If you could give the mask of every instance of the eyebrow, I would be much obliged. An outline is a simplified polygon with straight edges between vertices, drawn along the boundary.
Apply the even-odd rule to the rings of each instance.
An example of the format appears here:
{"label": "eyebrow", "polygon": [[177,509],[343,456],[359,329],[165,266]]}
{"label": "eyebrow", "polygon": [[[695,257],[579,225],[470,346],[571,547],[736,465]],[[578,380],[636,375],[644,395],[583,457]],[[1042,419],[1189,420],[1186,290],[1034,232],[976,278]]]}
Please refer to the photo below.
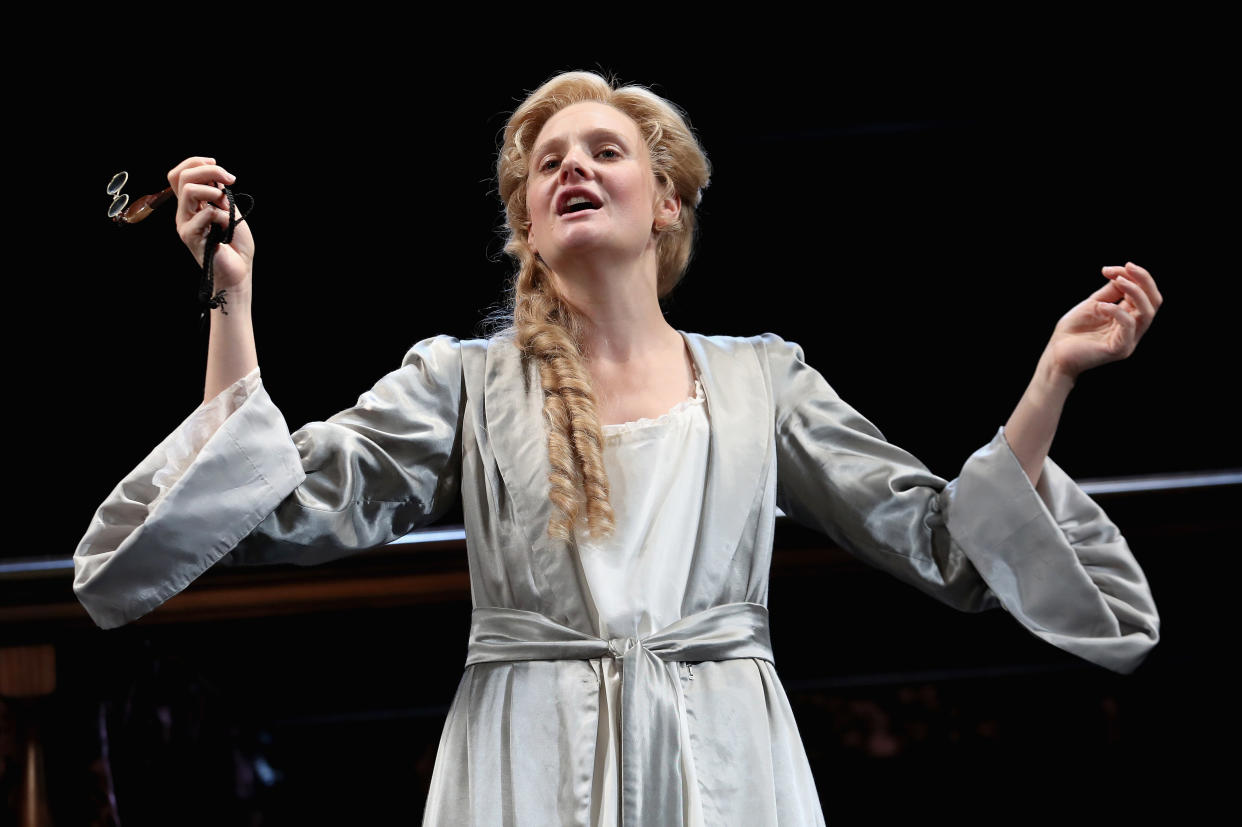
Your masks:
{"label": "eyebrow", "polygon": [[[603,126],[589,130],[585,135],[592,144],[602,138],[608,138],[620,144],[625,149],[629,150],[630,146],[627,140],[615,130]],[[562,137],[555,137],[538,144],[532,152],[532,157],[537,158],[564,145],[566,140]]]}

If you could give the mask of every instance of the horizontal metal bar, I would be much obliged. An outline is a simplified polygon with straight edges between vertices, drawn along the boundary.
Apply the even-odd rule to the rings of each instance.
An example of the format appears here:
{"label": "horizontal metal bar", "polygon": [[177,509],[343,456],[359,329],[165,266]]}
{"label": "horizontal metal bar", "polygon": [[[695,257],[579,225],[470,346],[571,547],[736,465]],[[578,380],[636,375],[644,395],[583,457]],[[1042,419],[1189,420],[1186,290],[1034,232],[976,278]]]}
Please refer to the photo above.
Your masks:
{"label": "horizontal metal bar", "polygon": [[[1079,480],[1078,484],[1087,494],[1104,494],[1185,489],[1190,488],[1242,485],[1242,470],[1228,470],[1217,472],[1198,472]],[[0,576],[42,571],[73,569],[73,558],[17,558],[0,561]],[[398,538],[387,545],[437,543],[464,541],[466,537],[464,526],[445,526],[418,530]],[[777,508],[777,516],[787,516]]]}
{"label": "horizontal metal bar", "polygon": [[19,558],[0,562],[0,575],[53,570],[70,570],[74,568],[73,557],[66,558]]}
{"label": "horizontal metal bar", "polygon": [[1242,484],[1242,470],[1229,470],[1218,472],[1173,474],[1080,480],[1078,484],[1087,494],[1120,493],[1139,491],[1154,491]]}
{"label": "horizontal metal bar", "polygon": [[394,545],[414,543],[433,543],[455,541],[464,541],[466,537],[464,526],[451,526],[417,530],[394,540],[386,545]]}

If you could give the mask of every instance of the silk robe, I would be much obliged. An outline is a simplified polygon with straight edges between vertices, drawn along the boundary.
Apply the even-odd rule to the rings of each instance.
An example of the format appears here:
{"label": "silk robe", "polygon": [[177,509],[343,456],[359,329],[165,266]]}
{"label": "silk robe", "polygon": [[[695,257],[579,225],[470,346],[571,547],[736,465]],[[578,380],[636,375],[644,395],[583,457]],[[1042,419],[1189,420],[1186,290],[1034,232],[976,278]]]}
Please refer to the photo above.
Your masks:
{"label": "silk robe", "polygon": [[[212,436],[177,482],[162,492],[152,479],[169,462],[170,441],[156,448],[105,500],[75,555],[75,593],[99,626],[112,629],[157,608],[211,566],[289,562],[309,566],[381,544],[437,518],[458,495],[463,502],[474,615],[466,667],[444,729],[425,815],[425,824],[587,824],[592,820],[591,784],[600,702],[598,657],[617,657],[627,675],[625,808],[630,824],[682,824],[678,760],[684,716],[703,812],[713,825],[819,824],[823,820],[805,752],[767,647],[766,606],[776,508],[822,532],[869,563],[965,612],[1002,607],[1034,635],[1087,660],[1123,674],[1136,668],[1158,640],[1159,620],[1146,579],[1116,525],[1049,458],[1036,489],[999,432],[967,461],[953,482],[937,477],[842,401],[796,346],[771,333],[744,339],[683,333],[706,393],[711,430],[705,497],[682,609],[688,627],[646,640],[601,640],[592,625],[582,570],[572,545],[549,538],[548,462],[538,375],[505,339],[460,341],[443,335],[422,341],[353,408],[292,433],[260,384]],[[738,638],[718,661],[694,647],[721,629],[703,622],[726,617]]]}

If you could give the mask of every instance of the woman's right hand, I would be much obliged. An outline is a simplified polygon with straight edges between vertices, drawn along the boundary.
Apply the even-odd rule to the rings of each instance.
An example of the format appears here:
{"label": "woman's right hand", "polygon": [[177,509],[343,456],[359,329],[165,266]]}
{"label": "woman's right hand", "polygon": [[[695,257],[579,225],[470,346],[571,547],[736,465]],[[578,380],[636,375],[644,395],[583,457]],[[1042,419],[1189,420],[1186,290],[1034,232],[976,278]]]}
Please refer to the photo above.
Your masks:
{"label": "woman's right hand", "polygon": [[[177,199],[176,223],[178,234],[202,267],[206,242],[213,222],[227,228],[229,221],[228,201],[220,187],[234,184],[235,176],[216,164],[214,158],[196,157],[187,158],[168,173],[168,179]],[[231,243],[219,245],[213,263],[213,279],[215,290],[236,288],[248,282],[251,276],[254,250],[254,241],[247,221],[236,224]]]}

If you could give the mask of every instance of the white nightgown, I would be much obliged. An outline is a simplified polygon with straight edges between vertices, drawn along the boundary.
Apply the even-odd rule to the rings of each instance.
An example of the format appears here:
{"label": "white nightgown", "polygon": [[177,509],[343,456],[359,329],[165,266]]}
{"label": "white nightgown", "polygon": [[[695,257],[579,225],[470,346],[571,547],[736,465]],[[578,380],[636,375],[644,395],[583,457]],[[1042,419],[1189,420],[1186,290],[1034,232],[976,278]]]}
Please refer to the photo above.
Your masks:
{"label": "white nightgown", "polygon": [[[697,538],[705,488],[710,432],[704,393],[696,377],[694,394],[660,417],[604,427],[604,459],[615,517],[615,533],[598,541],[587,538],[585,530],[578,531],[577,548],[592,602],[597,635],[602,638],[646,637],[679,620]],[[611,657],[589,661],[601,678],[601,706],[608,714],[600,716],[591,809],[591,825],[619,825],[621,672],[619,662]],[[684,698],[680,694],[677,700],[682,736],[683,798],[685,825],[704,825]],[[693,665],[679,664],[682,681],[692,680]]]}

